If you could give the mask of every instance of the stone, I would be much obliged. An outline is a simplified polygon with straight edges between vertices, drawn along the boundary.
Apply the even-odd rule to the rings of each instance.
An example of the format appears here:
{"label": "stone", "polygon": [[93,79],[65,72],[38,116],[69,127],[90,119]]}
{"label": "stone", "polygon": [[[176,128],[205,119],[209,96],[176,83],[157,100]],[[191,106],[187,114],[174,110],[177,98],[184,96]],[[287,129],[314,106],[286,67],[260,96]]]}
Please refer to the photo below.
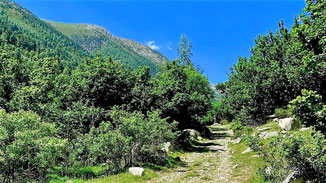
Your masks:
{"label": "stone", "polygon": [[251,157],[256,158],[260,157],[260,155],[254,155]]}
{"label": "stone", "polygon": [[282,183],[289,183],[293,180],[295,179],[295,175],[299,172],[295,171],[291,171],[289,175],[287,177]]}
{"label": "stone", "polygon": [[278,136],[278,132],[274,131],[275,132],[262,132],[259,134],[259,138],[262,139],[266,139],[276,136]]}
{"label": "stone", "polygon": [[269,115],[269,116],[266,117],[268,118],[275,118],[277,116],[273,115]]}
{"label": "stone", "polygon": [[264,172],[265,176],[269,177],[271,175],[272,171],[272,167],[266,167],[264,170]]}
{"label": "stone", "polygon": [[245,154],[251,152],[252,150],[249,146],[247,149],[242,152],[242,154]]}
{"label": "stone", "polygon": [[278,132],[274,131],[275,132],[270,132],[265,134],[264,139],[267,139],[273,137],[278,136]]}
{"label": "stone", "polygon": [[280,119],[276,118],[272,120],[275,122],[278,122],[279,120]]}
{"label": "stone", "polygon": [[182,132],[185,136],[196,139],[200,136],[200,133],[197,131],[193,129],[184,129],[186,130],[182,130],[184,131]]}
{"label": "stone", "polygon": [[260,128],[256,131],[261,132],[266,131],[272,128],[268,127],[264,127],[266,128]]}
{"label": "stone", "polygon": [[232,144],[239,144],[241,142],[242,138],[240,137],[237,138],[231,141]]}
{"label": "stone", "polygon": [[283,118],[285,119],[280,119],[279,122],[279,126],[280,126],[282,130],[286,130],[287,131],[291,130],[291,129],[293,122],[294,119],[292,118]]}
{"label": "stone", "polygon": [[163,151],[167,153],[173,150],[172,144],[169,142],[165,142],[167,143],[164,143],[162,150]]}
{"label": "stone", "polygon": [[310,128],[301,128],[300,131],[305,131],[309,129]]}
{"label": "stone", "polygon": [[282,134],[287,134],[289,132],[287,131],[281,131]]}
{"label": "stone", "polygon": [[238,165],[233,166],[232,170],[233,169],[235,169],[240,165],[236,164]]}
{"label": "stone", "polygon": [[144,174],[144,169],[140,167],[130,167],[129,169],[129,173],[135,176],[143,176]]}

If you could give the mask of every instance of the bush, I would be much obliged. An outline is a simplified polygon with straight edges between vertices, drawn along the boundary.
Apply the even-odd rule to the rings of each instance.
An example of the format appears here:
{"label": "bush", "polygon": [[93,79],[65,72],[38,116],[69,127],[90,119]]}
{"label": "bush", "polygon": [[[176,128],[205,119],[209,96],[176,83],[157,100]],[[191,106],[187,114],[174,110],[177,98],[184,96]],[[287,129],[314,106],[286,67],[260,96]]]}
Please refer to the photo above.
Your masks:
{"label": "bush", "polygon": [[42,123],[39,116],[34,113],[21,111],[9,114],[7,114],[4,110],[0,110],[0,180],[4,181],[22,182],[33,180],[43,180],[47,171],[55,166],[67,144],[66,140],[64,140],[54,137],[55,131],[54,125],[46,123]]}
{"label": "bush", "polygon": [[239,137],[243,135],[248,135],[252,133],[253,131],[253,129],[249,127],[243,125],[240,121],[236,120],[233,120],[232,123],[232,127],[231,127],[233,131],[234,135],[233,137],[235,138]]}
{"label": "bush", "polygon": [[291,115],[291,113],[289,109],[287,110],[286,110],[282,108],[279,108],[275,109],[275,116],[280,119],[283,118],[290,117]]}
{"label": "bush", "polygon": [[294,115],[294,117],[300,121],[302,125],[303,124],[307,126],[312,126],[321,131],[325,133],[326,131],[325,127],[326,123],[326,118],[325,105],[323,105],[322,101],[322,97],[315,92],[313,91],[303,90],[302,92],[302,96],[299,96],[295,99],[291,101],[289,107]]}
{"label": "bush", "polygon": [[114,169],[111,171],[120,170],[126,167],[139,165],[141,163],[159,163],[165,161],[167,158],[166,154],[161,150],[164,142],[173,141],[175,136],[166,120],[159,117],[159,112],[148,113],[148,117],[139,112],[129,113],[121,110],[113,109],[110,113],[110,117],[112,118],[112,122],[102,122],[98,128],[92,128],[89,134],[87,134],[83,137],[81,149],[78,150],[77,156],[81,157],[86,154],[86,157],[82,157],[80,160],[85,162],[89,165],[94,165],[104,163],[108,164]]}
{"label": "bush", "polygon": [[298,177],[302,177],[305,181],[321,182],[326,179],[326,140],[324,135],[320,132],[309,129],[310,130],[302,131],[297,133],[292,136],[288,136],[282,137],[280,136],[272,138],[270,141],[261,142],[258,137],[248,137],[250,146],[254,151],[258,152],[269,165],[269,171],[265,171],[265,177],[273,182],[282,182],[291,171],[297,171]]}

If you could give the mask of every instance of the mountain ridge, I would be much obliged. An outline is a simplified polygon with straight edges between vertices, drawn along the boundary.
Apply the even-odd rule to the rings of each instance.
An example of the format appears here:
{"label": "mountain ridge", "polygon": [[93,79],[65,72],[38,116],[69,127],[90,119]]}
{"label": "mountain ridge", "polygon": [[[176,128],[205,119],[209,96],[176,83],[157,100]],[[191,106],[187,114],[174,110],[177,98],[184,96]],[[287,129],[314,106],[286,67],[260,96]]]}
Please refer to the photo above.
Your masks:
{"label": "mountain ridge", "polygon": [[138,68],[138,66],[142,66],[146,65],[152,68],[152,73],[157,73],[164,64],[169,61],[167,58],[160,53],[141,43],[128,39],[119,37],[114,35],[105,28],[94,24],[79,23],[77,24],[56,22],[47,20],[42,20],[44,21],[69,38],[79,45],[85,50],[91,54],[97,52],[101,54],[106,57],[111,56],[114,60],[118,60],[120,61],[134,69]]}

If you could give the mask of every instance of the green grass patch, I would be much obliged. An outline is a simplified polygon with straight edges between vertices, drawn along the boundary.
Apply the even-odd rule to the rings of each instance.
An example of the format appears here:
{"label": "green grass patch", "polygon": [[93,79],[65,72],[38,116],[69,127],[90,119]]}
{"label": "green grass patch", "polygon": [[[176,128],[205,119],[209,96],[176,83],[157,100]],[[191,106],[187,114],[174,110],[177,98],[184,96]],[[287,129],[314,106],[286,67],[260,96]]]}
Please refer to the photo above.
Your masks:
{"label": "green grass patch", "polygon": [[198,177],[199,175],[200,174],[196,171],[190,171],[192,172],[187,172],[185,176],[185,178]]}
{"label": "green grass patch", "polygon": [[238,144],[234,144],[230,143],[228,144],[232,156],[231,159],[233,166],[238,164],[238,168],[232,169],[232,178],[241,182],[264,182],[264,178],[257,174],[257,173],[259,169],[264,167],[265,163],[260,157],[251,157],[256,154],[254,151],[244,154],[241,153],[249,147],[244,143],[246,142],[242,142]]}
{"label": "green grass patch", "polygon": [[141,177],[132,175],[128,172],[121,173],[116,175],[113,175],[101,178],[92,179],[88,180],[74,179],[69,180],[70,183],[106,183],[110,182],[119,183],[140,183],[148,181],[152,179],[153,178],[158,176],[156,172],[155,174],[155,171],[146,168],[144,176]]}

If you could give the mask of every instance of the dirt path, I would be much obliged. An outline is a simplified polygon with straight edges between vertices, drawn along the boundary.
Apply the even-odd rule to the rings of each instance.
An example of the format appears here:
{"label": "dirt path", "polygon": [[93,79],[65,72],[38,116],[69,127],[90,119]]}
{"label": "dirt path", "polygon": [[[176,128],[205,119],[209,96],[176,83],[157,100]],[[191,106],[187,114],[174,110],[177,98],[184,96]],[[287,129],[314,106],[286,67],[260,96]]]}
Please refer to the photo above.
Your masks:
{"label": "dirt path", "polygon": [[232,131],[229,125],[214,125],[209,128],[212,130],[214,140],[210,140],[204,139],[200,140],[196,146],[195,151],[186,153],[181,156],[181,159],[183,163],[182,165],[176,168],[161,172],[160,172],[158,177],[148,181],[152,183],[167,182],[171,182],[176,183],[180,182],[191,183],[205,182],[224,183],[230,183],[231,182],[232,165],[229,154],[228,145]]}

